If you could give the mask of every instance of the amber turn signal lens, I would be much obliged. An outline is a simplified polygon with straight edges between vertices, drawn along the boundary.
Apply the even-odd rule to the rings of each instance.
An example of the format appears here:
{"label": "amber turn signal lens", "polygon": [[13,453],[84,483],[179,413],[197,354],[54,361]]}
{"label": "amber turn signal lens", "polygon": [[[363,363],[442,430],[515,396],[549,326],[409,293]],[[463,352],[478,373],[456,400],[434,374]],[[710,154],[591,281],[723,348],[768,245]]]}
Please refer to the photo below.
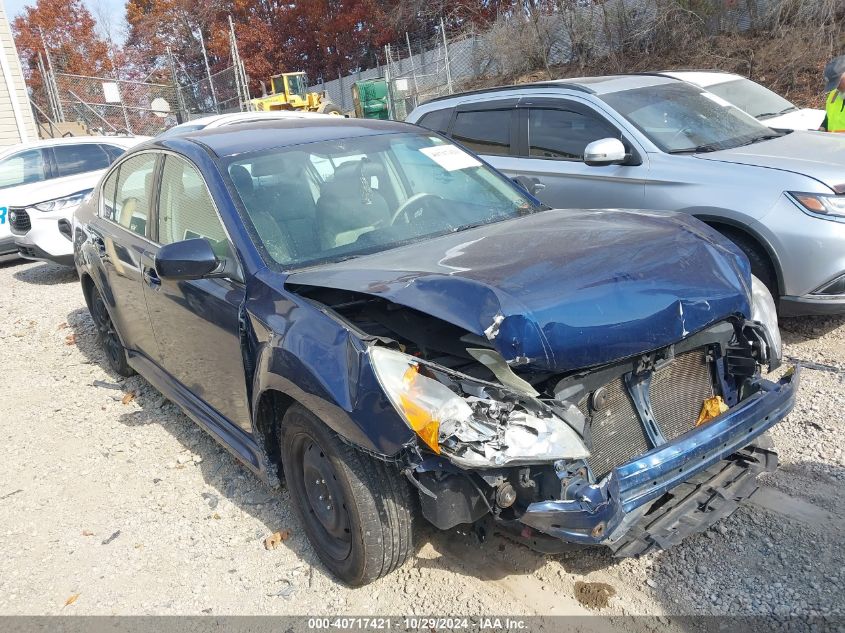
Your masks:
{"label": "amber turn signal lens", "polygon": [[400,394],[400,405],[411,427],[429,448],[437,454],[441,453],[438,441],[439,435],[439,423],[425,407],[418,404],[411,398],[414,394],[416,380],[419,375],[418,365],[411,365],[403,375],[403,385],[408,394]]}
{"label": "amber turn signal lens", "polygon": [[817,197],[802,195],[795,195],[798,201],[809,210],[820,213],[826,213],[827,211],[822,202]]}

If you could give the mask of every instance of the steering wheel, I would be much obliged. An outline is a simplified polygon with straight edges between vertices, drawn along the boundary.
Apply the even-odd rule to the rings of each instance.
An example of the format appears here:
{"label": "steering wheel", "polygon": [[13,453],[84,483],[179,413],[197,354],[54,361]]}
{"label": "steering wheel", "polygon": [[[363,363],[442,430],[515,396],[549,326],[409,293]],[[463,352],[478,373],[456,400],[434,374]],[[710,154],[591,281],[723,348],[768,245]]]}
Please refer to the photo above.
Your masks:
{"label": "steering wheel", "polygon": [[434,201],[443,199],[439,196],[433,193],[423,192],[412,195],[396,210],[391,219],[391,226],[395,224],[400,217],[404,215],[407,224],[411,224],[411,218],[410,211],[422,210],[430,205]]}
{"label": "steering wheel", "polygon": [[688,125],[681,128],[674,133],[671,137],[668,142],[671,144],[682,135],[688,131],[692,131],[691,127],[692,126]]}

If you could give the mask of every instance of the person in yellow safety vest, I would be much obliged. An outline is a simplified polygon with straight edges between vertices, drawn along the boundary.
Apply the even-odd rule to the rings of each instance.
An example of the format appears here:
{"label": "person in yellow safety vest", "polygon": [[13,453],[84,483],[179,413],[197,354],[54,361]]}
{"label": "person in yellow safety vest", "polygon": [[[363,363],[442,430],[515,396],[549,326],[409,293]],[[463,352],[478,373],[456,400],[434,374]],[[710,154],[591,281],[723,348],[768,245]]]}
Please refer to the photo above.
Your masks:
{"label": "person in yellow safety vest", "polygon": [[845,54],[831,60],[826,66],[824,72],[826,83],[826,102],[825,106],[826,116],[819,130],[823,131],[845,133]]}

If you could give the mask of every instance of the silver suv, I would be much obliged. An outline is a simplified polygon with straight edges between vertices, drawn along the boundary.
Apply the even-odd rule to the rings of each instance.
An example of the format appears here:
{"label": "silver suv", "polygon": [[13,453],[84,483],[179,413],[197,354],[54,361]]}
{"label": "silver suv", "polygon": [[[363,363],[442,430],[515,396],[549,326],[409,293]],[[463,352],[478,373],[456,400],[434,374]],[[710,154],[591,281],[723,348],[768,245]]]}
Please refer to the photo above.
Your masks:
{"label": "silver suv", "polygon": [[845,136],[812,132],[777,133],[718,96],[682,81],[655,74],[572,79],[484,90],[437,99],[417,107],[407,119],[453,138],[523,185],[545,203],[558,208],[629,208],[680,211],[692,214],[727,236],[747,254],[754,274],[766,283],[779,302],[781,315],[845,312]]}

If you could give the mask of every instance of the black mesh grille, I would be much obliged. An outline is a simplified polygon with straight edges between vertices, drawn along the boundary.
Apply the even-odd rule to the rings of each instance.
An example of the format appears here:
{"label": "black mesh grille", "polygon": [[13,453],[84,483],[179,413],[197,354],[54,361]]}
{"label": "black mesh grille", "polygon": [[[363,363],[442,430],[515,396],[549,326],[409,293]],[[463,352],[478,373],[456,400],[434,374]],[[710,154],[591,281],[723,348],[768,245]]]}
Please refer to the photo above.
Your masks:
{"label": "black mesh grille", "polygon": [[714,396],[711,374],[704,348],[680,355],[669,366],[653,374],[649,393],[654,417],[665,439],[670,441],[693,429],[702,408],[704,400]]}
{"label": "black mesh grille", "polygon": [[[665,439],[671,441],[689,431],[693,430],[705,399],[713,397],[714,393],[710,368],[707,361],[706,350],[703,348],[677,356],[669,365],[653,373],[649,389],[649,396],[654,417]],[[588,461],[596,478],[600,479],[614,468],[642,455],[651,448],[622,377],[606,385],[606,400],[600,412],[592,411],[589,406],[589,395],[578,404],[584,415],[592,416],[591,428],[593,448]]]}
{"label": "black mesh grille", "polygon": [[[607,395],[606,401],[601,411],[591,412],[592,418],[591,426],[593,449],[588,462],[596,478],[600,479],[612,469],[648,451],[649,447],[642,427],[622,378],[619,378],[606,385]],[[579,405],[584,413],[588,413],[587,406],[588,398]]]}
{"label": "black mesh grille", "polygon": [[31,229],[31,224],[29,216],[25,210],[17,208],[9,209],[9,218],[11,231],[16,234],[24,234]]}

